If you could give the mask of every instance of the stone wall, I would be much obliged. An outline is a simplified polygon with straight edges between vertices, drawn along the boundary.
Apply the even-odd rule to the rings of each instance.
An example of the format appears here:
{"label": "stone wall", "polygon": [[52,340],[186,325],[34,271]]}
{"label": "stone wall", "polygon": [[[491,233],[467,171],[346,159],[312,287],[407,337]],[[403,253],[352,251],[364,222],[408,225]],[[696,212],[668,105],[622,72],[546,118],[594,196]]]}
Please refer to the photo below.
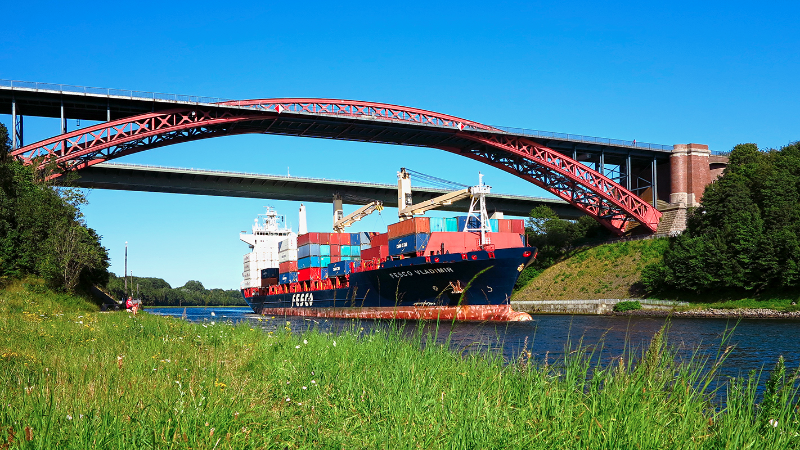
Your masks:
{"label": "stone wall", "polygon": [[642,305],[643,310],[671,310],[678,306],[688,305],[685,303],[660,300],[642,299],[595,299],[593,300],[550,300],[528,301],[512,301],[511,305],[514,310],[534,314],[578,314],[595,315],[610,314],[613,310],[614,305],[621,301],[639,301]]}

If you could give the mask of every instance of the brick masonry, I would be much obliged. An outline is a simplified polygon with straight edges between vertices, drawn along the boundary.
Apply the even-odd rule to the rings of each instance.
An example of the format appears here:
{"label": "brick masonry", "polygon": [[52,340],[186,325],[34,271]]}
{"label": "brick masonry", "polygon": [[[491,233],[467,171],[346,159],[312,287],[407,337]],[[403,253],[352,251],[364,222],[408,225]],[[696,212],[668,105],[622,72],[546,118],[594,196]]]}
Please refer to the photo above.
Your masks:
{"label": "brick masonry", "polygon": [[678,144],[674,146],[670,161],[670,178],[671,184],[670,205],[662,209],[663,216],[659,225],[658,233],[666,233],[673,234],[683,231],[686,226],[686,208],[699,206],[705,187],[721,175],[728,162],[727,156],[712,155],[707,145],[699,144]]}

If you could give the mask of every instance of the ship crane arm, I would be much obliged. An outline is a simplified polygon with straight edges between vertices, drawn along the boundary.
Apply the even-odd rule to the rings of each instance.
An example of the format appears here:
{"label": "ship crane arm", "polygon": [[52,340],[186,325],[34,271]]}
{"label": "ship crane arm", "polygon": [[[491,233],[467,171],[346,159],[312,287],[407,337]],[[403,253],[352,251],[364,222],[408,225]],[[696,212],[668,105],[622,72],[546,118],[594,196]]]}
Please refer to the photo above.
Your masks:
{"label": "ship crane arm", "polygon": [[471,196],[472,188],[466,188],[461,190],[450,192],[415,205],[410,205],[400,210],[399,213],[400,218],[411,218],[415,215],[419,214],[423,214],[427,211],[433,209],[446,205],[450,205],[454,202],[467,198]]}
{"label": "ship crane arm", "polygon": [[372,213],[383,209],[383,203],[379,201],[374,201],[361,207],[352,213],[336,221],[335,222],[333,227],[334,231],[339,233],[344,232],[345,228],[351,225]]}

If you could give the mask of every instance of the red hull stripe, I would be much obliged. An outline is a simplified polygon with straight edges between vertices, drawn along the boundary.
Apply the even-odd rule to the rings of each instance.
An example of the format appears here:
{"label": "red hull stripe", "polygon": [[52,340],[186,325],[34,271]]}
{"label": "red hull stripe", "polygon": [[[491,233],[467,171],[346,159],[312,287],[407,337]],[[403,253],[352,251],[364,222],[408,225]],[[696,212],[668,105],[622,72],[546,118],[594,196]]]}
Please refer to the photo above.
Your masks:
{"label": "red hull stripe", "polygon": [[476,305],[472,306],[446,307],[368,307],[346,308],[316,308],[312,307],[278,308],[263,308],[261,315],[284,316],[295,316],[354,319],[390,319],[415,320],[498,321],[502,322],[513,321],[528,321],[533,319],[528,313],[515,311],[509,305]]}

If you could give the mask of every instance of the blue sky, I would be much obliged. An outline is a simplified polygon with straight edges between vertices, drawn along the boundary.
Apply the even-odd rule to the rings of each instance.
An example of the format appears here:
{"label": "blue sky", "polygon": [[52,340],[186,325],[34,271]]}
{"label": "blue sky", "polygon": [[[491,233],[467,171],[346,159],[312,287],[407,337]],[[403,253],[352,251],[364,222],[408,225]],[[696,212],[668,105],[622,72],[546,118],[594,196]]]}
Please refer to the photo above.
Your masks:
{"label": "blue sky", "polygon": [[[762,147],[779,147],[800,138],[797,112],[800,35],[795,32],[800,10],[797,2],[543,2],[363,2],[332,6],[327,2],[192,2],[85,3],[5,4],[6,30],[0,37],[0,78],[233,98],[312,97],[357,99],[411,106],[454,115],[485,123],[667,144],[697,142],[724,151],[741,142],[756,142]],[[122,274],[124,242],[129,241],[129,265],[135,275],[163,277],[175,287],[195,278],[209,287],[238,288],[245,245],[238,241],[238,231],[247,229],[265,204],[274,206],[296,224],[297,203],[259,200],[94,190],[84,211],[89,224],[102,235],[115,273]],[[545,192],[506,173],[436,150],[272,136],[238,136],[178,145],[126,157],[118,162],[283,174],[289,169],[292,175],[393,183],[401,166],[464,183],[475,183],[479,169],[496,192],[545,196]],[[26,143],[57,134],[58,120],[26,118]],[[309,205],[310,229],[330,228],[331,205]],[[390,210],[359,223],[355,230],[381,229],[396,218]]]}

